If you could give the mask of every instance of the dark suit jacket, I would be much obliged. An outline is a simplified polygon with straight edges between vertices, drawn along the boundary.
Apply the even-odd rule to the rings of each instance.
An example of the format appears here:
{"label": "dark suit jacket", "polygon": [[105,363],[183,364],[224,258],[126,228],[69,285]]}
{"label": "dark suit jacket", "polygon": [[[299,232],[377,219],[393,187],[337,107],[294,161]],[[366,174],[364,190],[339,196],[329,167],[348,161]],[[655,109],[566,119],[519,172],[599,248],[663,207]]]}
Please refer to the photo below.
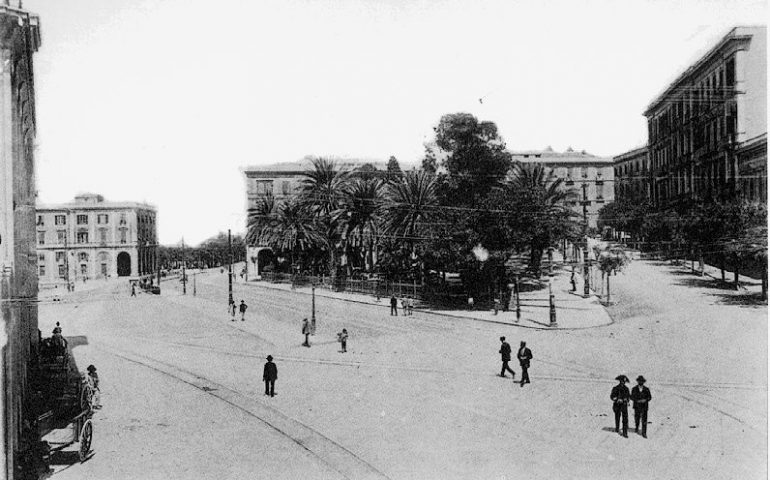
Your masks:
{"label": "dark suit jacket", "polygon": [[[631,391],[631,399],[633,402],[633,409],[642,408],[646,408],[652,398],[650,390],[646,386],[642,386],[641,389],[638,385],[633,387]],[[646,402],[640,402],[640,400],[646,400]]]}
{"label": "dark suit jacket", "polygon": [[277,366],[272,361],[268,361],[264,366],[263,381],[272,380],[277,380]]}
{"label": "dark suit jacket", "polygon": [[526,347],[519,349],[517,356],[522,367],[530,367],[530,361],[532,358],[532,354],[530,349]]}
{"label": "dark suit jacket", "polygon": [[502,361],[510,361],[511,359],[511,349],[510,345],[506,342],[502,342],[501,348],[499,352],[501,355]]}
{"label": "dark suit jacket", "polygon": [[624,385],[615,385],[611,392],[611,398],[616,405],[627,405],[630,395],[628,388]]}

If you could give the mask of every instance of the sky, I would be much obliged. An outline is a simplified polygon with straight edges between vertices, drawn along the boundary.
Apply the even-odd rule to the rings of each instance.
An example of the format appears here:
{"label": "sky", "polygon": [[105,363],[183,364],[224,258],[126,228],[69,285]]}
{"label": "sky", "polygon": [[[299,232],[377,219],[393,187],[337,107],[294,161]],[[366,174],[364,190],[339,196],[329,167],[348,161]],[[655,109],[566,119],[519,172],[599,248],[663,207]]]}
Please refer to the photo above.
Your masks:
{"label": "sky", "polygon": [[766,1],[600,0],[414,0],[24,0],[24,7],[41,17],[42,45],[35,57],[38,200],[43,203],[69,202],[79,192],[94,192],[116,201],[146,201],[158,207],[159,242],[194,244],[223,231],[244,232],[246,202],[243,166],[298,160],[309,154],[419,161],[441,115],[465,111],[496,123],[510,150],[574,147],[601,156],[614,156],[646,143],[645,107],[693,61],[736,24],[756,25],[767,21]]}

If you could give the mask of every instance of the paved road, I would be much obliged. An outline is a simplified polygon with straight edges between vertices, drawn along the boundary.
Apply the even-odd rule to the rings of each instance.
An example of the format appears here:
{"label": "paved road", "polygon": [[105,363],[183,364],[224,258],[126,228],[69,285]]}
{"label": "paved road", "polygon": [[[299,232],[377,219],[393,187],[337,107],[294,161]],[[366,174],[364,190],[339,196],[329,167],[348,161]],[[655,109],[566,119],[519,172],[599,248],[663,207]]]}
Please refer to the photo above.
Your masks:
{"label": "paved road", "polygon": [[[77,303],[41,304],[41,329],[48,332],[57,319],[62,321],[67,336],[86,336],[87,344],[74,348],[82,370],[89,362],[98,365],[104,387],[104,408],[96,416],[95,456],[83,465],[58,465],[56,478],[380,478],[403,479],[450,478],[766,478],[766,310],[727,305],[708,308],[700,306],[709,288],[680,285],[680,277],[639,262],[616,280],[618,299],[635,297],[633,306],[613,308],[616,324],[592,330],[549,332],[425,315],[389,317],[385,308],[317,298],[318,331],[309,349],[301,346],[300,320],[310,312],[309,296],[236,283],[234,296],[250,304],[246,322],[231,322],[226,312],[226,276],[215,273],[200,275],[196,297],[164,284],[163,296],[128,297],[126,288],[112,285],[107,291],[76,293]],[[613,433],[609,392],[618,373],[645,375],[653,392],[648,441],[634,435],[625,440]],[[514,348],[525,339],[533,350],[532,384],[523,388],[499,377],[499,335],[506,335]],[[276,357],[279,373],[276,398],[264,397],[260,370],[268,353]],[[341,354],[334,335],[345,326],[350,333],[348,353]],[[662,286],[671,290],[667,295],[653,293]]]}

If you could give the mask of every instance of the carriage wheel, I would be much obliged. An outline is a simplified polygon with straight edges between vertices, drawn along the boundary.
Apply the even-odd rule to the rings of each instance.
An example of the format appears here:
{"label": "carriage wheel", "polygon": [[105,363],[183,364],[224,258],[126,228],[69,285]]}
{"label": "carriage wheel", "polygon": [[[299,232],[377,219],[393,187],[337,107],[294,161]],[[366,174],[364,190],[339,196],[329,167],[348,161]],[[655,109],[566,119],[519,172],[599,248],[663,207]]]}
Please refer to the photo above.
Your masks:
{"label": "carriage wheel", "polygon": [[91,447],[93,432],[93,427],[91,419],[86,420],[81,429],[79,438],[80,446],[78,451],[79,459],[82,463],[86,459],[90,451]]}
{"label": "carriage wheel", "polygon": [[85,384],[81,392],[81,396],[80,403],[81,411],[87,411],[91,412],[93,409],[93,405],[94,391],[89,384]]}

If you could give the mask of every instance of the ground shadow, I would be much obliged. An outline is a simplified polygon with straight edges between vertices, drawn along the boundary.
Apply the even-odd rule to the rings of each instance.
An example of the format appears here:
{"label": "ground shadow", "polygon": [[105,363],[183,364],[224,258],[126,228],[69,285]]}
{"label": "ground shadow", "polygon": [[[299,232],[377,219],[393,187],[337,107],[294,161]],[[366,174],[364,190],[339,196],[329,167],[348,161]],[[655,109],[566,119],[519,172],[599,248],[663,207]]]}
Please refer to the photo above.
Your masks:
{"label": "ground shadow", "polygon": [[673,284],[689,287],[697,287],[709,289],[724,290],[730,290],[735,291],[734,285],[707,277],[697,277],[693,278],[683,278]]}
{"label": "ground shadow", "polygon": [[724,305],[752,308],[757,308],[767,306],[768,303],[766,299],[763,299],[761,292],[754,292],[756,293],[738,294],[717,294],[713,295],[717,298],[717,304]]}
{"label": "ground shadow", "polygon": [[67,450],[59,450],[50,452],[49,461],[49,465],[72,465],[80,462],[79,455],[79,451]]}

